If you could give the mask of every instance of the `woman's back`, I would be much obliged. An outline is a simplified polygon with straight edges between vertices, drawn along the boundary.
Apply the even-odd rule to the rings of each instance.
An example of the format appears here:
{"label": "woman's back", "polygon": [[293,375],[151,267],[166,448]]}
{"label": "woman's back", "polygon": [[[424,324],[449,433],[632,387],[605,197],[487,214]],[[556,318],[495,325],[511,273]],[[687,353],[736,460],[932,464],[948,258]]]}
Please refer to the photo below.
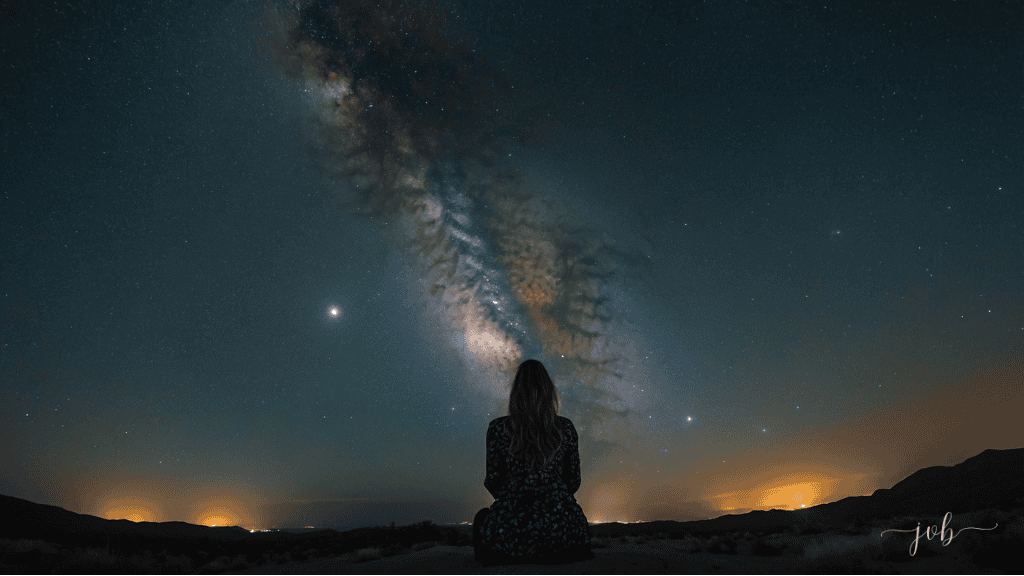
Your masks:
{"label": "woman's back", "polygon": [[561,444],[555,451],[547,465],[530,467],[521,456],[517,457],[511,453],[512,440],[508,416],[504,416],[491,421],[487,433],[488,474],[485,480],[485,487],[497,500],[499,492],[515,492],[519,490],[544,490],[559,491],[570,497],[578,490],[581,483],[577,433],[572,422],[568,418],[556,416],[557,424],[561,427],[562,437]]}
{"label": "woman's back", "polygon": [[487,467],[485,486],[495,499],[478,527],[479,547],[488,548],[514,561],[557,557],[562,554],[586,551],[590,542],[589,526],[585,515],[573,496],[581,484],[578,435],[570,419],[558,416],[556,421],[561,427],[563,440],[546,465],[530,467],[520,458],[513,456],[510,449],[511,439],[507,426],[509,416],[492,420],[487,431]]}

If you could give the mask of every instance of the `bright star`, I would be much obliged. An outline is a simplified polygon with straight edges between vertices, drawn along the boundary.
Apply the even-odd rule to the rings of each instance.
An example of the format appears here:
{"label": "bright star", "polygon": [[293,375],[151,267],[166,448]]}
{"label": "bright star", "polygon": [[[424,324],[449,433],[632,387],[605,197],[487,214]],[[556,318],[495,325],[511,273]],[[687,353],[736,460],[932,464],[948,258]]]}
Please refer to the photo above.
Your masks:
{"label": "bright star", "polygon": [[327,301],[327,302],[322,303],[323,307],[323,320],[328,324],[332,324],[339,323],[345,314],[345,310],[343,306],[336,302]]}

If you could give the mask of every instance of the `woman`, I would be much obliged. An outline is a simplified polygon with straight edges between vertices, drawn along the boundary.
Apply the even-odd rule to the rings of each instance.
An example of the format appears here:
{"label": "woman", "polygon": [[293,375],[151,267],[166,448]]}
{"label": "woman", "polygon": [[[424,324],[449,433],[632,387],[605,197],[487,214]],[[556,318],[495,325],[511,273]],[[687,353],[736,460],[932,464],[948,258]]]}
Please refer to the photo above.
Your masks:
{"label": "woman", "polygon": [[508,415],[491,421],[486,434],[487,450],[485,487],[495,499],[491,506],[479,511],[474,520],[474,546],[477,560],[484,564],[517,563],[560,563],[595,557],[590,550],[590,534],[587,518],[573,496],[581,484],[577,433],[571,421],[556,414],[558,403],[554,385],[540,361],[530,359],[519,366],[510,394]]}

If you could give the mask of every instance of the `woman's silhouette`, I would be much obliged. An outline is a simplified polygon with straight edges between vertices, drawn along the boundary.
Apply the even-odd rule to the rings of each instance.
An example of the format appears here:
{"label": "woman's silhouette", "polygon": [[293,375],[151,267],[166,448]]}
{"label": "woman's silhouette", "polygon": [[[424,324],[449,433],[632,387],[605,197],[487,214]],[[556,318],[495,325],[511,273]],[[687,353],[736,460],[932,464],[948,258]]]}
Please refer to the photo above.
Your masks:
{"label": "woman's silhouette", "polygon": [[509,415],[491,420],[486,434],[487,450],[485,487],[495,499],[491,506],[479,511],[474,520],[474,546],[477,560],[484,564],[524,562],[535,563],[557,563],[595,557],[590,550],[590,534],[587,518],[573,496],[581,484],[578,437],[572,421],[556,414],[558,402],[554,385],[541,361],[530,359],[519,365],[509,398]]}

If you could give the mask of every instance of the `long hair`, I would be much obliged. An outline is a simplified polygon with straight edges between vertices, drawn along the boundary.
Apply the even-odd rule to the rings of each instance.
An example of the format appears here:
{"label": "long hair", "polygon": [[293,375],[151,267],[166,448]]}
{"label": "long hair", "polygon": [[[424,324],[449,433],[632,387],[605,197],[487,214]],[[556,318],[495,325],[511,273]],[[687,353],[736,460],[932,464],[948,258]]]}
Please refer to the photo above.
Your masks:
{"label": "long hair", "polygon": [[549,464],[562,445],[563,437],[561,427],[556,417],[558,402],[555,386],[542,363],[532,358],[521,363],[516,374],[511,390],[508,407],[509,417],[506,421],[506,431],[510,437],[510,452],[514,458],[523,462],[528,469],[536,469]]}

